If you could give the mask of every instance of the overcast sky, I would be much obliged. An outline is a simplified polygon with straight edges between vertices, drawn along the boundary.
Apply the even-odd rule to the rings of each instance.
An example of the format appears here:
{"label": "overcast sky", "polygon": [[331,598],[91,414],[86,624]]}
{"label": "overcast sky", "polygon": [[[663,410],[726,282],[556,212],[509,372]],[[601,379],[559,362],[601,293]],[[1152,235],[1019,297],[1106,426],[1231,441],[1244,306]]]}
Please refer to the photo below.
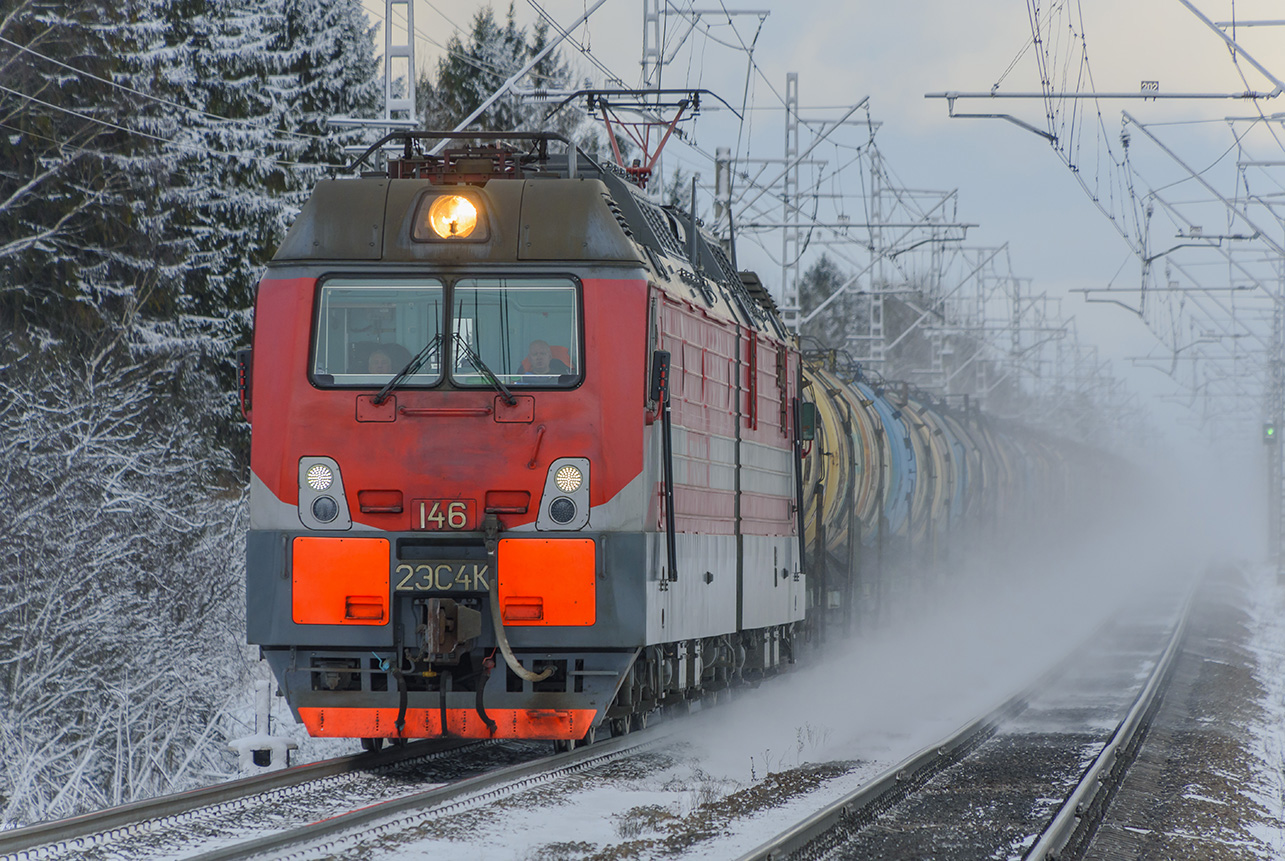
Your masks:
{"label": "overcast sky", "polygon": [[[1087,305],[1074,288],[1137,285],[1140,270],[1127,245],[1043,138],[1000,120],[949,119],[945,101],[924,99],[926,93],[948,91],[1037,91],[1040,87],[1027,5],[1015,2],[938,0],[904,3],[854,2],[850,0],[738,0],[725,8],[769,11],[765,20],[753,15],[705,15],[664,72],[665,86],[704,86],[738,107],[746,90],[747,54],[740,46],[754,42],[748,120],[742,128],[728,112],[707,111],[692,130],[694,141],[705,153],[726,145],[757,159],[782,156],[784,131],[780,99],[788,72],[798,72],[802,116],[822,121],[868,96],[881,151],[902,184],[915,189],[959,190],[961,220],[980,224],[968,233],[968,245],[991,246],[1009,242],[1015,275],[1032,277],[1035,289],[1065,296],[1063,315],[1077,317],[1081,337],[1115,358],[1146,352],[1155,342],[1138,320],[1113,305]],[[1094,0],[1051,6],[1045,1],[1039,14],[1053,25],[1044,31],[1063,57],[1078,56],[1066,39],[1072,27],[1083,34],[1096,91],[1138,92],[1142,80],[1158,81],[1161,92],[1230,93],[1273,86],[1242,61],[1243,80],[1222,40],[1177,0]],[[598,61],[632,86],[639,83],[643,0],[608,0],[575,35]],[[1118,144],[1121,108],[1145,123],[1245,115],[1251,109],[1243,102],[1221,101],[1101,102],[1105,133]],[[417,60],[421,68],[434,69],[440,49],[458,25],[466,29],[483,2],[416,0]],[[1170,144],[1203,169],[1233,141],[1225,122],[1157,128]],[[1285,27],[1255,27],[1236,32],[1241,45],[1278,76],[1285,76]],[[1041,102],[960,102],[959,111],[1009,112],[1043,128]],[[666,150],[668,173],[676,162],[710,179],[712,167],[704,155],[681,143]],[[1135,162],[1159,186],[1175,172],[1173,163],[1136,143]],[[1285,17],[1279,0],[1239,0],[1234,15],[1240,21]],[[591,0],[547,0],[541,6],[560,23],[569,24],[586,11]],[[1117,361],[1117,372],[1146,392],[1165,389],[1164,378]],[[567,42],[562,55],[599,87],[604,74]],[[1102,156],[1090,134],[1076,156],[1089,183]],[[781,279],[770,258],[780,245],[774,238],[760,259],[743,251],[773,285]],[[1197,7],[1215,22],[1233,18],[1230,0],[1199,0]],[[530,2],[515,3],[518,21],[529,25],[537,16]],[[723,0],[688,3],[683,8],[720,9]],[[1285,111],[1285,97],[1263,103],[1266,112]],[[366,0],[374,21],[384,16],[380,0]],[[837,161],[843,152],[822,146],[816,156]],[[679,17],[669,17],[669,35],[683,31]],[[845,178],[843,191],[855,191],[860,177]],[[1067,89],[1089,87],[1072,77]],[[508,4],[493,4],[502,19]]]}

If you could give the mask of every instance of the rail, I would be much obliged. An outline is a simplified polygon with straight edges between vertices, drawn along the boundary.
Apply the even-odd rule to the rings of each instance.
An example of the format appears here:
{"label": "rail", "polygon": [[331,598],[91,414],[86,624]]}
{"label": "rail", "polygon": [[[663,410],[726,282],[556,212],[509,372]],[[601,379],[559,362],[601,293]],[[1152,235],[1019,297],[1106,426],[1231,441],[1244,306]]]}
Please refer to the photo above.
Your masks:
{"label": "rail", "polygon": [[737,861],[773,861],[791,855],[841,825],[861,824],[903,798],[938,772],[956,762],[964,755],[993,734],[1001,723],[1022,710],[1032,691],[1028,689],[1010,698],[999,706],[968,724],[947,738],[919,751],[852,792],[813,814],[742,856]]}
{"label": "rail", "polygon": [[[778,861],[808,847],[836,830],[862,827],[988,739],[1003,721],[1021,712],[1029,698],[1074,662],[1074,652],[1033,684],[941,741],[923,749],[848,794],[802,820],[742,856],[737,861]],[[1084,841],[1096,823],[1091,812],[1099,816],[1111,793],[1103,791],[1098,779],[1112,767],[1120,780],[1127,765],[1123,752],[1135,753],[1148,717],[1154,713],[1182,639],[1191,607],[1190,597],[1185,601],[1166,647],[1133,706],[1068,800],[1025,856],[1022,861],[1053,861],[1066,858],[1065,849],[1073,839]]]}
{"label": "rail", "polygon": [[1047,827],[1023,857],[1023,861],[1051,861],[1078,857],[1087,846],[1111,798],[1134,760],[1156,711],[1159,707],[1184,636],[1193,598],[1189,596],[1167,646],[1130,710]]}
{"label": "rail", "polygon": [[203,808],[208,808],[338,775],[379,769],[478,744],[474,741],[452,740],[446,741],[432,740],[308,764],[238,779],[186,792],[139,801],[69,818],[48,821],[0,832],[0,855],[12,855],[46,847],[67,844],[95,836],[124,831],[144,822],[182,815]]}
{"label": "rail", "polygon": [[346,840],[346,832],[356,832],[364,836],[401,825],[400,816],[404,818],[406,827],[422,822],[426,809],[438,813],[533,786],[623,757],[660,743],[669,737],[669,731],[654,729],[520,764],[509,766],[408,796],[376,804],[293,829],[239,843],[189,857],[189,861],[224,861],[261,856],[280,858],[292,847],[327,848],[333,844],[316,845],[319,841],[334,837],[332,844]]}

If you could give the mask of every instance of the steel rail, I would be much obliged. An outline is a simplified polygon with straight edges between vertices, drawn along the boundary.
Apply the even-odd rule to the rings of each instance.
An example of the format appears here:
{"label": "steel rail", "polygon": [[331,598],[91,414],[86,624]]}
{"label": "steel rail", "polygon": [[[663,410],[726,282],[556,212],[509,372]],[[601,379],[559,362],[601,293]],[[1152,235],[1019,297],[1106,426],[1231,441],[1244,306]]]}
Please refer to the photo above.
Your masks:
{"label": "steel rail", "polygon": [[[1183,640],[1193,601],[1189,595],[1165,650],[1131,709],[1050,823],[1023,857],[1023,861],[1042,861],[1078,857],[1087,846],[1111,798],[1135,759],[1142,741],[1160,704]],[[1069,855],[1064,853],[1074,840],[1075,845]]]}
{"label": "steel rail", "polygon": [[882,773],[869,782],[820,810],[740,857],[737,861],[775,861],[798,851],[842,824],[861,820],[879,812],[907,795],[929,778],[955,762],[963,755],[992,735],[1001,723],[1022,710],[1033,689],[1026,689],[986,714],[974,720],[945,739],[923,749]]}
{"label": "steel rail", "polygon": [[[992,735],[1005,720],[1025,709],[1027,700],[1074,664],[1081,649],[1077,648],[1037,680],[984,715],[974,720],[943,740],[922,749],[855,790],[804,819],[740,857],[737,861],[777,861],[798,852],[843,825],[860,826],[902,799],[940,772],[952,765]],[[1177,626],[1157,666],[1166,672],[1185,626],[1191,603],[1190,596],[1182,608]],[[1152,677],[1144,687],[1139,699],[1153,691],[1158,673],[1154,670]],[[1035,856],[1029,854],[1022,860],[1053,861],[1058,855]],[[1130,715],[1138,710],[1136,701]],[[1083,642],[1092,642],[1093,634]]]}
{"label": "steel rail", "polygon": [[73,817],[43,822],[20,828],[0,831],[0,855],[18,855],[36,850],[43,850],[98,836],[129,831],[146,822],[179,816],[204,808],[213,807],[339,775],[380,769],[472,745],[480,742],[455,739],[447,741],[434,740],[389,748],[378,752],[356,754],[255,775],[189,791],[135,802]]}
{"label": "steel rail", "polygon": [[[253,839],[188,857],[188,861],[228,861],[266,855],[276,859],[286,857],[285,851],[294,847],[307,851],[329,847],[349,839],[349,832],[359,831],[364,836],[390,829],[422,823],[425,811],[438,812],[518,791],[625,756],[660,743],[669,737],[670,731],[645,731],[647,738],[637,738],[644,733],[636,733],[572,751],[506,767],[405,797],[376,804],[286,831]],[[332,842],[318,847],[317,842],[332,837]]]}

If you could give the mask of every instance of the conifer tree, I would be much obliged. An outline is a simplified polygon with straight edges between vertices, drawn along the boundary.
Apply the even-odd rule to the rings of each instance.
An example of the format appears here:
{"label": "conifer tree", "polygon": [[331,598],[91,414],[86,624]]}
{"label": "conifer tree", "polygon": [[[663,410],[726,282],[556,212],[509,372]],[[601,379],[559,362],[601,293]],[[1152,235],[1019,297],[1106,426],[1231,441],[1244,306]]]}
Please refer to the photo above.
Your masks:
{"label": "conifer tree", "polygon": [[61,4],[15,0],[0,14],[0,181],[0,535],[0,700],[0,826],[74,812],[186,787],[232,767],[219,731],[244,668],[237,638],[241,569],[238,518],[243,500],[235,468],[231,350],[246,341],[255,282],[323,165],[340,163],[348,135],[325,128],[326,116],[372,112],[377,94],[371,29],[358,0],[124,0],[108,4]]}
{"label": "conifer tree", "polygon": [[154,288],[177,256],[164,228],[164,210],[157,200],[167,178],[158,153],[168,125],[147,110],[146,101],[129,87],[112,85],[117,78],[128,81],[139,65],[130,60],[146,56],[156,37],[148,25],[149,0],[114,4],[75,4],[66,7],[22,2],[0,19],[0,61],[6,88],[0,112],[5,134],[0,140],[0,248],[0,324],[16,335],[60,343],[90,337],[148,310],[156,298]]}
{"label": "conifer tree", "polygon": [[[450,130],[489,98],[505,81],[545,48],[549,39],[548,24],[541,19],[530,34],[516,23],[514,4],[510,3],[503,26],[497,21],[493,10],[488,6],[475,14],[467,42],[454,33],[447,43],[447,54],[438,60],[435,80],[423,75],[416,84],[425,128]],[[505,131],[517,129],[556,131],[574,142],[590,134],[580,112],[571,106],[552,117],[547,116],[553,105],[546,102],[529,102],[511,91],[497,100],[471,127],[478,130]],[[572,85],[571,71],[558,50],[554,50],[539,61],[520,84],[525,89],[563,90]]]}

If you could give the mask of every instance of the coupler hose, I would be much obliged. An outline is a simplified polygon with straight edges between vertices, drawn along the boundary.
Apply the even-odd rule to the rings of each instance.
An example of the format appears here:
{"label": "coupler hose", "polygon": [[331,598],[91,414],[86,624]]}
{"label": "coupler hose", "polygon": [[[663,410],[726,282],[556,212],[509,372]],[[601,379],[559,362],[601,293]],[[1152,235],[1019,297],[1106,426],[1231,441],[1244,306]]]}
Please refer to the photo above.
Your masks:
{"label": "coupler hose", "polygon": [[497,644],[506,663],[511,670],[522,679],[532,682],[542,681],[552,675],[555,668],[551,665],[540,673],[536,673],[526,670],[516,658],[513,653],[507,640],[498,600],[497,590],[493,588],[490,592],[490,603],[491,613]]}
{"label": "coupler hose", "polygon": [[448,737],[451,735],[448,727],[447,719],[446,694],[447,680],[450,674],[445,671],[438,676],[439,710],[439,718],[441,726],[441,733],[443,737]]}
{"label": "coupler hose", "polygon": [[398,714],[395,723],[398,738],[405,738],[404,729],[408,702],[407,687],[403,672],[399,666],[394,665],[391,670],[398,686],[399,704]]}
{"label": "coupler hose", "polygon": [[484,703],[484,689],[488,681],[494,665],[493,657],[487,657],[483,662],[483,668],[476,683],[476,695],[475,708],[478,715],[488,728],[489,733],[493,738],[497,731],[497,723],[486,714]]}

